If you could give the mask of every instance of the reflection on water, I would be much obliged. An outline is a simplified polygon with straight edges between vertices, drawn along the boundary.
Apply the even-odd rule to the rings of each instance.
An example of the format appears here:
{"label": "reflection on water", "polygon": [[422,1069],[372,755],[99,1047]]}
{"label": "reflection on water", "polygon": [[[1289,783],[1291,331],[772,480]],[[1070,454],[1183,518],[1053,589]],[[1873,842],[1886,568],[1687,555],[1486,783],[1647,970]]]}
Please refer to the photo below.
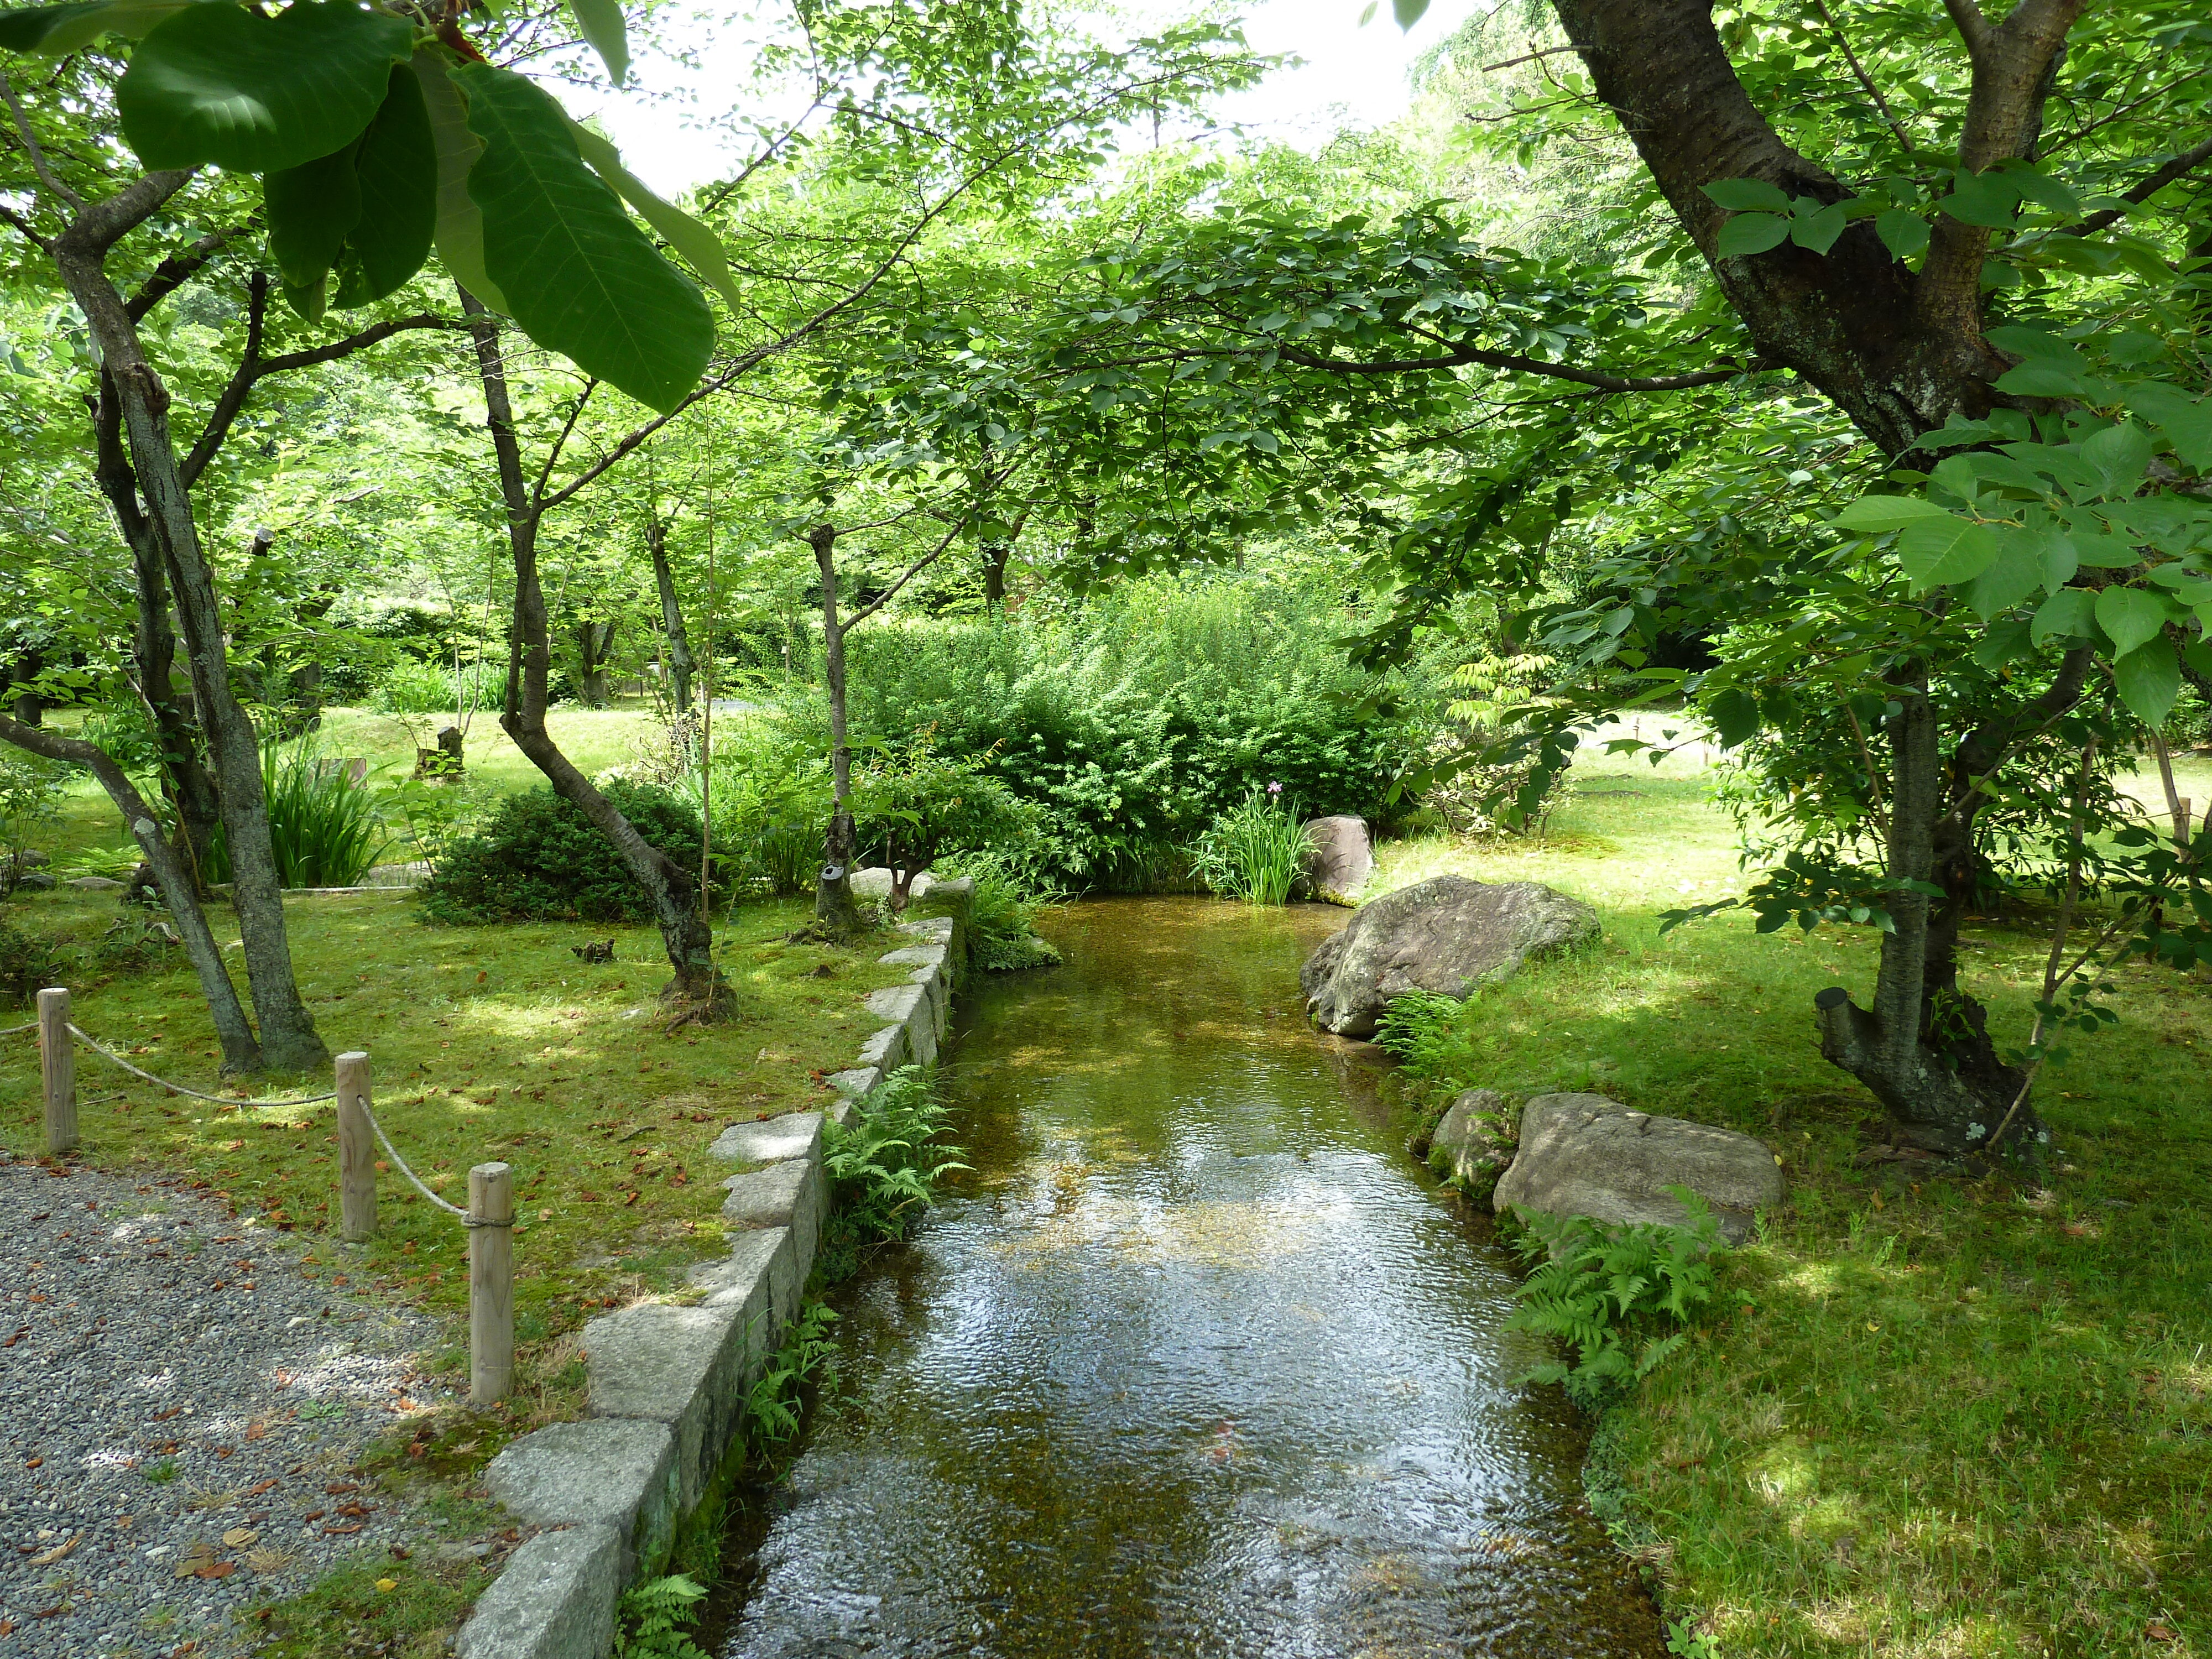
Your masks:
{"label": "reflection on water", "polygon": [[1535,1358],[1527,1340],[1502,1333],[1512,1283],[1506,1257],[1422,1183],[1376,1103],[1370,1051],[1316,1039],[1303,1025],[1296,967],[1346,914],[1312,907],[1272,913],[1180,897],[1085,902],[1048,921],[1066,965],[976,988],[949,1077],[976,1172],[911,1243],[841,1292],[842,1374],[784,1483],[753,1496],[731,1540],[739,1598],[718,1639],[728,1659],[832,1656],[1311,1656],[1316,1659],[1413,1659],[1413,1656],[1654,1656],[1662,1650],[1651,1607],[1578,1501],[1579,1437],[1508,1384]]}

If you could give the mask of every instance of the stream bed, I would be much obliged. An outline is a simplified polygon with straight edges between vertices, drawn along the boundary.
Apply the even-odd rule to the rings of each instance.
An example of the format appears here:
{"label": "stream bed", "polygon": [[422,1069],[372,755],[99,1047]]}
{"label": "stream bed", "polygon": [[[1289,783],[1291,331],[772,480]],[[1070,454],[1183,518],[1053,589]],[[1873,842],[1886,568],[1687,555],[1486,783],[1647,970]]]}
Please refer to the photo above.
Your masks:
{"label": "stream bed", "polygon": [[1317,1038],[1303,1022],[1297,965],[1349,913],[1316,906],[1265,910],[1185,897],[1085,902],[1045,919],[1066,965],[977,984],[966,999],[946,1079],[974,1167],[906,1248],[884,1254],[837,1291],[839,1367],[784,1478],[734,1507],[726,1565],[736,1579],[709,1638],[726,1659],[860,1655],[1411,1659],[1414,1656],[1662,1656],[1654,1607],[1580,1499],[1583,1435],[1565,1407],[1511,1385],[1540,1355],[1532,1339],[1504,1331],[1515,1279],[1510,1255],[1414,1165],[1378,1096],[1378,1056],[1363,1046]]}

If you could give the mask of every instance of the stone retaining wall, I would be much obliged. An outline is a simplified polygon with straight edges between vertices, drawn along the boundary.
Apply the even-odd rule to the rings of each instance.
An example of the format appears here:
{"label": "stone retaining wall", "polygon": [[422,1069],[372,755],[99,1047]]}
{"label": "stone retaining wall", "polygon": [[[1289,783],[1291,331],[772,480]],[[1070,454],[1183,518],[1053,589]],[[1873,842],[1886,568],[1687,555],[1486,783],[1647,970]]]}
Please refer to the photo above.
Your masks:
{"label": "stone retaining wall", "polygon": [[915,941],[879,958],[912,969],[907,984],[872,993],[868,1006],[888,1022],[864,1044],[858,1065],[829,1079],[842,1097],[826,1110],[732,1124],[712,1146],[712,1155],[741,1168],[724,1182],[734,1248],[690,1274],[701,1297],[695,1304],[640,1304],[590,1322],[582,1333],[592,1415],[540,1429],[506,1447],[485,1471],[490,1492],[520,1523],[541,1529],[515,1551],[459,1634],[459,1659],[603,1659],[611,1648],[618,1597],[626,1584],[664,1568],[679,1521],[697,1505],[736,1445],[747,1392],[801,1304],[828,1200],[822,1164],[823,1118],[843,1121],[853,1103],[900,1066],[933,1062],[948,1028],[957,976],[965,963],[964,923],[973,888],[965,882],[939,882],[916,906],[929,912],[900,926]]}

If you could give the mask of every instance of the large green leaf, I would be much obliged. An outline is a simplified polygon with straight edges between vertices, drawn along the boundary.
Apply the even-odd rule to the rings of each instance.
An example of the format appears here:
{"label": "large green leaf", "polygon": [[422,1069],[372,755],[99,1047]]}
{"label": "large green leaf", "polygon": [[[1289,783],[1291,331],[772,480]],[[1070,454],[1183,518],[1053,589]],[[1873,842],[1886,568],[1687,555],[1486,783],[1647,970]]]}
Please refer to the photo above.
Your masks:
{"label": "large green leaf", "polygon": [[402,287],[423,264],[432,247],[437,217],[437,153],[420,81],[406,65],[393,69],[385,104],[362,137],[354,156],[362,210],[340,264],[340,278],[334,303],[344,309],[378,300]]}
{"label": "large green leaf", "polygon": [[618,87],[624,82],[629,65],[625,22],[619,0],[569,0],[569,8],[583,35],[605,64],[613,83]]}
{"label": "large green leaf", "polygon": [[1968,605],[1986,621],[2009,611],[2033,593],[2043,581],[2044,538],[2031,531],[2008,528],[1998,532],[2000,546],[1996,558],[1974,581],[1968,595]]}
{"label": "large green leaf", "polygon": [[1949,517],[1947,510],[1922,498],[1875,494],[1863,496],[1844,508],[1832,522],[1836,528],[1868,533],[1876,533],[1899,529],[1921,520]]}
{"label": "large green leaf", "polygon": [[2134,495],[2152,458],[2153,447],[2148,434],[2131,421],[2124,421],[2091,435],[2079,445],[2081,457],[2097,473],[2105,495],[2121,499]]}
{"label": "large green leaf", "polygon": [[2148,726],[2154,729],[2163,725],[2178,700],[2181,684],[2179,666],[2172,642],[2163,638],[2154,639],[2122,656],[2114,666],[2115,685],[2124,703]]}
{"label": "large green leaf", "polygon": [[1997,557],[1999,544],[1995,532],[1985,524],[1947,514],[1939,519],[1920,519],[1905,527],[1895,547],[1899,564],[1916,587],[1925,588],[1970,581],[1983,573]]}
{"label": "large green leaf", "polygon": [[623,166],[619,153],[610,142],[588,129],[572,124],[572,131],[584,160],[735,309],[742,305],[742,299],[731,275],[722,244],[705,224],[655,194]]}
{"label": "large green leaf", "polygon": [[2125,656],[2160,632],[2168,616],[2165,603],[2154,595],[2142,589],[2112,586],[2097,595],[2096,620],[2113,643],[2115,659]]}
{"label": "large green leaf", "polygon": [[1930,228],[1924,217],[1909,210],[1894,207],[1877,216],[1875,222],[1877,234],[1886,247],[1895,258],[1905,259],[1924,250],[1930,239]]}
{"label": "large green leaf", "polygon": [[2198,471],[2212,471],[2212,399],[2192,397],[2179,388],[2161,381],[2130,384],[2124,388],[2123,396],[2130,409],[2157,426],[2172,444],[2178,459]]}
{"label": "large green leaf", "polygon": [[286,287],[307,289],[317,287],[330,270],[362,215],[362,199],[354,166],[356,146],[350,143],[338,150],[297,167],[268,173],[263,179],[269,246]]}
{"label": "large green leaf", "polygon": [[2052,638],[2094,639],[2095,635],[2094,595],[2081,588],[2066,588],[2052,594],[2039,608],[2031,623],[2031,641],[2039,648]]}
{"label": "large green leaf", "polygon": [[713,319],[702,294],[666,262],[629,216],[613,190],[584,163],[566,115],[549,94],[517,74],[469,64],[455,76],[468,100],[468,122],[485,147],[469,178],[469,193],[483,213],[484,267],[507,299],[509,313],[532,339],[653,408],[670,411],[696,385],[714,348]]}
{"label": "large green leaf", "polygon": [[0,14],[0,48],[58,57],[76,52],[109,33],[136,40],[195,0],[68,0],[64,3],[13,9]]}
{"label": "large green leaf", "polygon": [[1700,187],[1704,194],[1719,206],[1732,212],[1753,211],[1787,213],[1790,207],[1790,197],[1778,185],[1767,181],[1746,178],[1721,179]]}
{"label": "large green leaf", "polygon": [[1721,258],[1737,258],[1761,252],[1775,247],[1790,235],[1791,221],[1784,216],[1760,212],[1747,212],[1733,215],[1721,228],[1717,239],[1717,255]]}
{"label": "large green leaf", "polygon": [[453,278],[489,308],[504,313],[509,309],[506,297],[484,269],[483,216],[469,191],[468,179],[483,144],[468,127],[466,101],[452,77],[446,57],[433,48],[416,52],[410,65],[423,94],[436,155],[436,195],[434,243],[441,262]]}
{"label": "large green leaf", "polygon": [[152,169],[216,165],[238,171],[270,173],[296,167],[336,151],[362,133],[385,100],[391,66],[406,61],[411,49],[411,28],[398,17],[322,0],[301,0],[273,20],[239,6],[217,3],[190,5],[153,29],[136,50],[117,90],[117,106],[125,135],[144,164]]}

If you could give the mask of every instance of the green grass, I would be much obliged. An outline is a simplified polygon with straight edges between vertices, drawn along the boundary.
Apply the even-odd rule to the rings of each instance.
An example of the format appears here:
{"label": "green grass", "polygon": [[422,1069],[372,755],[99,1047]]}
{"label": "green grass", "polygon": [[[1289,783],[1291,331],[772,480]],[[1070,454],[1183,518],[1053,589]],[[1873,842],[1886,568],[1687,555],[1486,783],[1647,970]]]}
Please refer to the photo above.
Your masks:
{"label": "green grass", "polygon": [[[1724,917],[1660,936],[1657,912],[1736,890],[1733,832],[1692,769],[1630,769],[1595,764],[1543,846],[1407,842],[1382,848],[1380,890],[1449,868],[1485,879],[1540,878],[1591,900],[1607,924],[1599,949],[1482,993],[1411,1086],[1431,1104],[1449,1091],[1480,1085],[1516,1096],[1571,1088],[1759,1135],[1784,1157],[1792,1191],[1756,1240],[1722,1261],[1720,1314],[1605,1422],[1597,1463],[1626,1539],[1656,1570],[1666,1601],[1728,1656],[2204,1656],[2212,1644],[2212,980],[2132,964],[2118,972],[2120,1028],[2081,1041],[2038,1090],[2058,1152],[2047,1191],[1858,1161],[1878,1115],[1869,1097],[1819,1057],[1811,995],[1832,982],[1867,997],[1876,951],[1869,933],[1754,935],[1748,917]],[[1968,932],[1972,986],[2012,1041],[2025,1031],[2044,946],[2029,920]],[[2197,762],[2185,786],[2203,805],[2212,775]]]}
{"label": "green grass", "polygon": [[[720,1167],[706,1147],[728,1121],[822,1105],[830,1097],[819,1077],[846,1066],[878,1022],[862,1005],[866,991],[903,981],[907,969],[874,961],[896,939],[862,939],[850,950],[784,941],[810,913],[796,902],[746,906],[720,934],[720,958],[738,994],[739,1016],[726,1024],[670,1033],[655,1029],[656,994],[670,975],[657,933],[649,927],[431,927],[416,922],[405,894],[289,899],[286,916],[302,993],[332,1051],[359,1047],[371,1054],[376,1114],[410,1164],[442,1195],[463,1203],[471,1164],[502,1158],[515,1168],[517,1391],[487,1413],[455,1407],[413,1416],[366,1468],[386,1489],[417,1488],[427,1502],[453,1504],[503,1443],[543,1422],[580,1415],[586,1400],[577,1332],[595,1315],[647,1296],[682,1292],[688,1268],[722,1247]],[[336,1153],[333,1108],[217,1104],[168,1096],[83,1051],[77,1060],[84,1158],[104,1169],[179,1174],[258,1228],[284,1229],[304,1245],[307,1271],[340,1291],[410,1304],[438,1318],[441,1340],[432,1360],[465,1390],[467,1279],[463,1229],[388,1173],[379,1176],[380,1235],[367,1246],[341,1247],[335,1237]],[[282,1655],[435,1651],[480,1583],[475,1569],[421,1560],[349,1568],[258,1621]],[[206,1006],[188,969],[101,981],[82,966],[71,977],[76,1023],[147,1070],[208,1092],[223,1093]],[[118,909],[112,895],[28,894],[10,910],[21,925],[59,937],[65,957],[80,963]],[[0,1145],[28,1152],[40,1148],[40,1071],[31,1042],[0,1039]],[[569,952],[587,933],[616,939],[617,961],[587,968]],[[279,1096],[327,1090],[327,1075],[258,1091]],[[211,910],[219,940],[236,938],[230,911]]]}

